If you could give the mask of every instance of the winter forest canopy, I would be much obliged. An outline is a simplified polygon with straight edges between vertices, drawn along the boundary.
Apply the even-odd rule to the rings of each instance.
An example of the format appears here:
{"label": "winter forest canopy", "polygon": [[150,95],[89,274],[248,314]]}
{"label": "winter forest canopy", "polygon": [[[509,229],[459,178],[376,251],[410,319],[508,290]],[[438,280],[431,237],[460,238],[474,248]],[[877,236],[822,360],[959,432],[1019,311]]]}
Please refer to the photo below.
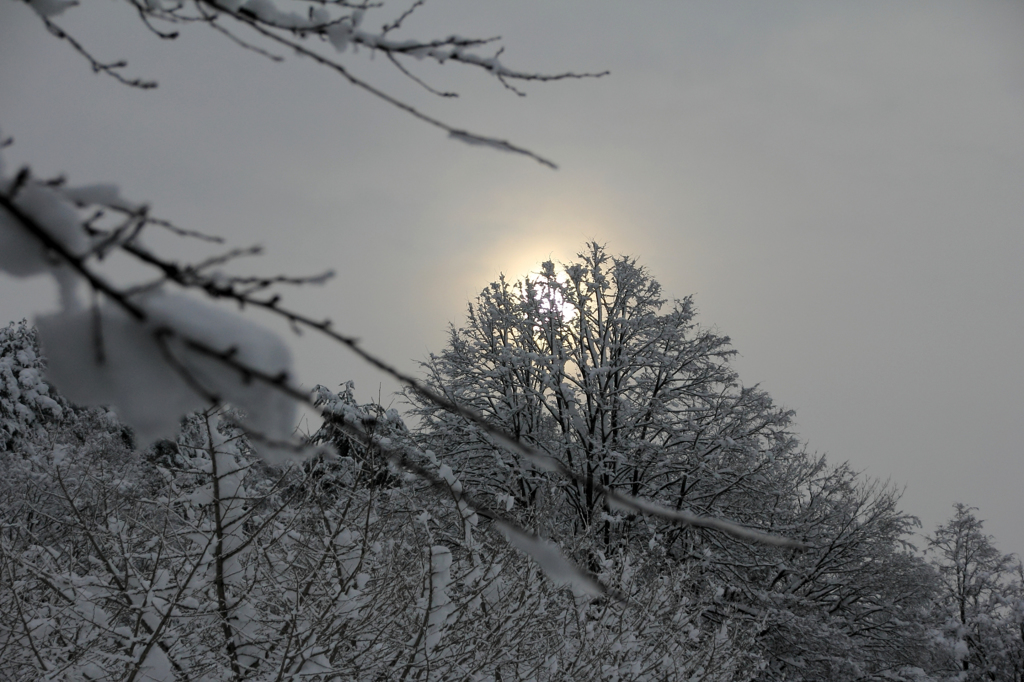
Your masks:
{"label": "winter forest canopy", "polygon": [[[737,375],[731,341],[699,317],[692,298],[675,299],[640,261],[591,240],[572,261],[550,262],[519,280],[500,277],[484,289],[415,376],[401,371],[319,313],[301,308],[302,288],[326,283],[331,275],[237,274],[237,263],[256,250],[222,245],[218,237],[167,221],[113,185],[36,175],[29,166],[5,167],[0,151],[0,269],[13,277],[53,280],[61,309],[0,329],[0,505],[0,672],[11,679],[722,680],[1024,680],[1024,574],[1017,558],[999,552],[973,507],[956,505],[951,519],[912,545],[919,522],[899,508],[900,489],[807,450],[794,430],[792,413]],[[124,3],[159,40],[204,27],[272,61],[292,54],[457,141],[555,165],[547,156],[512,141],[456,127],[352,74],[345,62],[357,48],[381,56],[415,84],[446,98],[415,74],[417,62],[478,70],[517,95],[524,83],[601,77],[597,73],[520,71],[506,65],[495,39],[410,37],[405,25],[424,3],[398,9],[344,2],[151,0]],[[295,381],[289,343],[262,322],[281,319],[297,331],[324,336],[405,385],[399,408],[357,401],[352,384],[307,390]],[[141,91],[154,86],[60,28],[75,2],[28,1],[53,38],[102,75]],[[191,262],[158,248],[161,234],[202,245],[204,256]],[[318,415],[318,425],[302,435],[296,428],[299,408]]]}

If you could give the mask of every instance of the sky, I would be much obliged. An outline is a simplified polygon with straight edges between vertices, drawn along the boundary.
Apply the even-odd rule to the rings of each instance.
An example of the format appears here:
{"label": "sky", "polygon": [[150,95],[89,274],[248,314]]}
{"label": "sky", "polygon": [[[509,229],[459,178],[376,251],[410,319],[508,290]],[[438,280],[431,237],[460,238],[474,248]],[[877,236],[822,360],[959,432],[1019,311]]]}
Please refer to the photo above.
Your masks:
{"label": "sky", "polygon": [[[413,63],[409,68],[437,89],[459,91],[460,98],[437,99],[366,50],[342,57],[354,73],[450,124],[511,140],[559,163],[556,172],[523,157],[460,144],[298,56],[274,63],[201,26],[184,27],[178,40],[162,41],[147,31],[126,2],[91,3],[68,11],[56,21],[104,60],[128,59],[128,74],[158,80],[157,90],[138,92],[96,73],[19,2],[0,2],[0,131],[16,142],[3,152],[8,169],[28,163],[37,175],[66,174],[73,184],[116,182],[128,198],[149,203],[154,215],[223,236],[236,245],[262,244],[267,254],[249,266],[256,272],[303,274],[335,270],[331,283],[288,293],[293,307],[327,318],[409,372],[444,344],[447,325],[462,323],[468,301],[500,273],[521,278],[547,259],[569,260],[592,238],[645,264],[671,298],[694,294],[702,323],[732,337],[742,381],[760,385],[797,414],[797,430],[810,449],[905,488],[903,506],[930,530],[951,515],[955,500],[975,506],[1002,550],[1024,554],[1024,451],[1018,431],[1024,409],[1024,42],[1024,5],[1018,2],[668,2],[431,0],[405,22],[405,37],[502,36],[502,63],[521,70],[611,73],[599,79],[524,84],[525,98],[471,68]],[[299,377],[308,386],[356,380],[358,398],[388,400],[396,385],[341,349],[305,336],[292,342]],[[49,284],[0,276],[0,321],[30,318],[57,305]],[[369,26],[390,20],[407,5],[390,3],[366,16]],[[159,243],[167,252],[195,256],[194,246]]]}

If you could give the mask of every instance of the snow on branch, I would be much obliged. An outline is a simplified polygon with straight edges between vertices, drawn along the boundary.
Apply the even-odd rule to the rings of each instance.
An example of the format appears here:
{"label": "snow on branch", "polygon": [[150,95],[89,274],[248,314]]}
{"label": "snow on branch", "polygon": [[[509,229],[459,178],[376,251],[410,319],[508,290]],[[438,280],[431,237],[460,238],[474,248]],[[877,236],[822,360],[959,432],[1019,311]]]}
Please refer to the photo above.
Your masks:
{"label": "snow on branch", "polygon": [[[353,74],[338,58],[351,46],[354,52],[361,47],[384,54],[401,73],[426,90],[441,97],[456,97],[457,93],[437,90],[411,71],[403,60],[430,61],[440,66],[452,62],[476,68],[497,79],[504,87],[523,97],[525,93],[511,85],[509,81],[540,82],[602,77],[609,72],[579,73],[570,71],[550,74],[517,70],[506,66],[499,60],[505,49],[501,46],[490,56],[480,55],[477,50],[499,42],[499,37],[471,38],[454,35],[427,40],[391,37],[424,2],[416,2],[392,21],[384,23],[379,31],[364,30],[366,11],[380,9],[384,3],[352,3],[341,1],[313,3],[295,0],[147,0],[129,2],[147,28],[162,39],[172,40],[178,37],[178,31],[162,31],[156,28],[157,21],[174,25],[205,24],[241,46],[275,61],[284,59],[238,33],[239,29],[255,32],[258,39],[314,61],[333,70],[347,81],[424,122],[443,130],[453,139],[527,156],[551,168],[557,167],[552,161],[525,148],[493,137],[466,131],[425,113]],[[126,61],[102,62],[52,19],[78,3],[61,0],[27,0],[51,34],[67,43],[87,61],[95,72],[104,73],[131,87],[149,89],[158,86],[155,81],[123,76]],[[334,54],[320,50],[316,43],[330,47]]]}
{"label": "snow on branch", "polygon": [[[208,264],[224,262],[231,255],[213,258],[197,266],[183,265],[158,257],[139,243],[147,219],[144,210],[133,214],[135,230],[86,228],[75,210],[97,206],[126,212],[132,207],[113,190],[92,188],[64,189],[60,183],[37,182],[26,168],[11,182],[0,178],[0,268],[17,277],[51,273],[64,287],[63,310],[35,320],[49,364],[48,374],[65,396],[82,405],[113,405],[145,445],[176,433],[182,416],[224,402],[243,409],[244,423],[265,458],[275,463],[303,451],[301,443],[290,441],[297,404],[320,408],[307,391],[291,382],[289,349],[277,336],[238,315],[219,310],[182,294],[165,291],[168,282],[210,298],[223,298],[278,314],[294,324],[323,332],[383,368],[391,367],[362,350],[353,339],[331,331],[329,321],[318,321],[281,307],[279,295],[262,293],[277,283],[321,282],[324,278],[235,278],[206,274]],[[403,452],[373,442],[386,451],[389,461],[450,494],[467,519],[475,514],[500,521],[502,531],[558,581],[568,581],[584,593],[599,594],[605,591],[587,574],[557,554],[557,549],[495,515],[464,493],[454,476],[434,473]],[[89,242],[116,249],[160,271],[162,277],[153,285],[125,289],[112,284],[93,267],[98,252]],[[343,415],[322,410],[325,418],[339,420],[352,435],[371,443],[361,421],[344,421]],[[86,309],[78,300],[78,290],[83,283],[105,299]]]}

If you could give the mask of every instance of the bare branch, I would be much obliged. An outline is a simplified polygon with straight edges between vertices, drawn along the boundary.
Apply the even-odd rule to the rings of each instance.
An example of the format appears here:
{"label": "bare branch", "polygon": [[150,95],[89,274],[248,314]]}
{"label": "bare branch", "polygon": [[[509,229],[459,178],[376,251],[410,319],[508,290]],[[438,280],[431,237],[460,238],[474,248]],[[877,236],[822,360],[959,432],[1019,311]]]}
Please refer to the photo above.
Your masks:
{"label": "bare branch", "polygon": [[64,40],[89,62],[94,72],[101,72],[114,78],[123,84],[131,87],[145,90],[157,87],[157,83],[153,81],[126,78],[120,74],[119,70],[127,66],[127,62],[122,60],[117,62],[105,63],[99,61],[74,38],[46,17],[39,16],[50,33],[59,39]]}
{"label": "bare branch", "polygon": [[427,0],[416,0],[413,4],[391,23],[382,26],[382,35],[387,33],[400,27],[404,20],[414,13],[416,9],[424,5]]}

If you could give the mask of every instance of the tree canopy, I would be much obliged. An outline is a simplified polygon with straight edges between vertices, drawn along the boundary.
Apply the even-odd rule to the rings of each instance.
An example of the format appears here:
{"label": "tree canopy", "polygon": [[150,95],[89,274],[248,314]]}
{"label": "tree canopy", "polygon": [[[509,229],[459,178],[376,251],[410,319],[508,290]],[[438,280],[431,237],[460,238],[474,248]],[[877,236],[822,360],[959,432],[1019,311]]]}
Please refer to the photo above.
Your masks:
{"label": "tree canopy", "polygon": [[[610,255],[604,246],[591,242],[572,262],[543,264],[540,271],[515,282],[499,277],[470,304],[464,325],[450,328],[447,346],[424,363],[432,389],[472,409],[580,475],[570,479],[551,474],[507,449],[476,424],[411,394],[422,440],[473,487],[516,515],[527,527],[552,537],[568,538],[576,559],[597,572],[605,560],[639,555],[660,557],[661,566],[686,566],[695,590],[718,589],[718,602],[758,629],[753,643],[765,664],[757,679],[859,679],[865,675],[908,675],[932,654],[928,624],[937,583],[931,568],[914,552],[908,540],[919,523],[898,508],[899,490],[807,452],[792,430],[792,412],[777,406],[761,387],[743,385],[729,361],[735,355],[728,338],[700,324],[692,297],[667,302],[656,279],[632,257]],[[749,542],[707,526],[673,526],[616,505],[616,491],[654,501],[667,508],[733,522],[765,534],[793,538],[799,546],[783,548]]]}

